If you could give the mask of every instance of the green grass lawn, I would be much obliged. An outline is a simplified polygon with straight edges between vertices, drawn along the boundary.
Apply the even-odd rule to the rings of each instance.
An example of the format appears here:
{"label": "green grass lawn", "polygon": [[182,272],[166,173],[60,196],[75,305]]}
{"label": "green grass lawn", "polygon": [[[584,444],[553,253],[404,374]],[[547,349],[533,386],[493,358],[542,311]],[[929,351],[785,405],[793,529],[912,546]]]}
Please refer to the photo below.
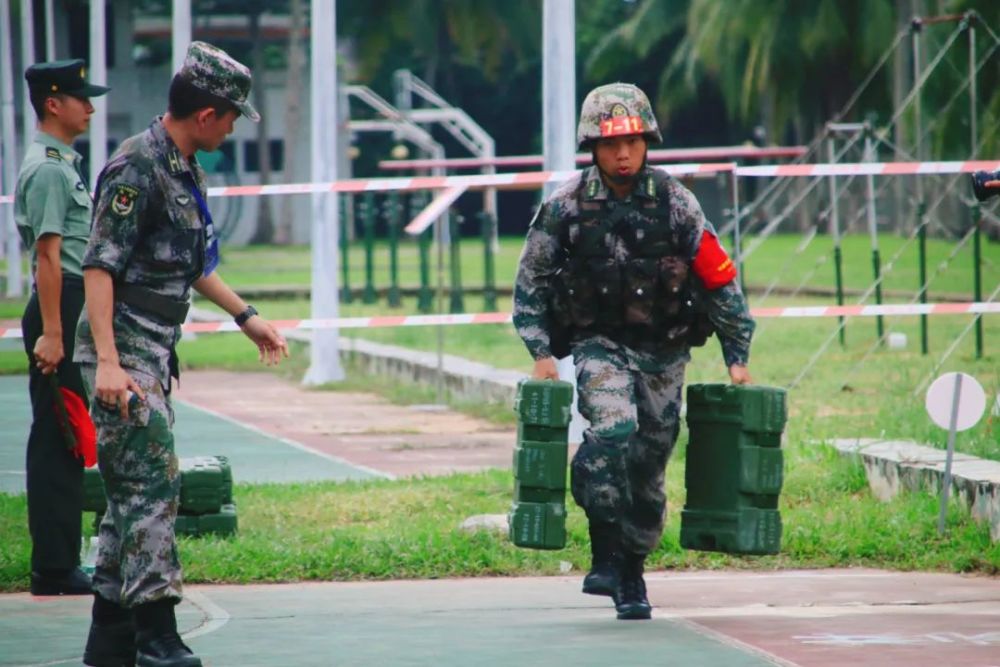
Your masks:
{"label": "green grass lawn", "polygon": [[[670,568],[871,566],[892,569],[1000,572],[1000,546],[990,543],[987,527],[974,523],[955,504],[949,518],[949,534],[940,538],[935,531],[937,500],[929,495],[905,495],[889,503],[879,503],[869,494],[861,465],[815,443],[837,437],[885,437],[943,446],[947,435],[928,420],[918,386],[931,373],[943,353],[970,321],[967,316],[931,317],[929,357],[920,355],[918,317],[885,318],[887,330],[908,335],[906,350],[871,349],[876,334],[873,317],[849,320],[844,348],[834,341],[800,383],[789,391],[790,416],[786,432],[786,483],[780,500],[785,530],[780,556],[743,558],[684,551],[679,547],[679,509],[683,503],[683,441],[668,470],[669,522],[660,548],[651,558],[650,566]],[[456,525],[469,514],[506,512],[513,492],[509,470],[442,478],[342,484],[237,486],[241,531],[234,539],[181,539],[186,581],[234,582],[557,573],[560,561],[569,561],[577,571],[588,564],[587,539],[582,513],[569,501],[569,545],[560,552],[540,552],[513,548],[503,536],[461,533]],[[833,319],[760,320],[750,368],[759,384],[787,387],[835,330]],[[818,258],[829,251],[827,240],[818,239],[799,255],[794,252],[799,237],[771,237],[751,259],[747,269],[751,283],[766,284],[789,258],[790,269],[777,277],[783,285],[832,285],[832,267]],[[222,274],[239,287],[309,283],[307,249],[229,249]],[[510,325],[455,326],[444,330],[445,352],[529,373],[531,362]],[[0,496],[0,532],[6,539],[0,554],[0,590],[25,590],[28,555],[24,497]],[[180,355],[186,368],[260,369],[254,348],[238,334],[207,334],[181,344]],[[1000,391],[1000,317],[985,317],[986,356],[976,360],[970,335],[936,373],[960,369],[976,376],[992,401]],[[327,389],[370,389],[403,403],[429,402],[432,389],[362,376],[350,369],[347,381]],[[437,349],[437,330],[429,327],[342,331],[348,335],[430,351]],[[1000,421],[988,413],[975,428],[958,435],[957,449],[1000,461]],[[695,351],[687,382],[722,382],[727,380],[716,340]],[[847,286],[865,287],[870,279],[870,256],[864,236],[845,241]],[[971,292],[971,267],[965,248],[933,284],[930,292]],[[308,316],[307,300],[258,301],[262,314],[273,319]],[[521,240],[505,238],[498,262],[498,285],[510,284]],[[988,294],[1000,281],[998,245],[984,244],[984,285]],[[8,341],[0,350],[0,372],[23,372],[25,362],[18,341]],[[272,372],[283,377],[299,378],[308,364],[308,349],[294,344],[292,360]],[[457,407],[502,423],[512,422],[508,406],[473,406],[451,397]],[[908,255],[896,262],[886,289],[914,289]],[[463,246],[465,282],[472,286],[481,246],[470,242]],[[394,313],[383,304],[354,303],[341,306],[343,316]],[[822,299],[772,296],[764,304],[753,298],[750,305],[815,305]],[[951,251],[951,243],[932,242],[932,267]],[[23,303],[0,303],[0,312],[18,318]],[[888,237],[883,240],[883,258],[888,260],[900,240]],[[481,310],[480,297],[469,296],[466,310]],[[414,299],[408,299],[398,313],[416,313]],[[509,311],[510,299],[502,299],[499,308]]]}

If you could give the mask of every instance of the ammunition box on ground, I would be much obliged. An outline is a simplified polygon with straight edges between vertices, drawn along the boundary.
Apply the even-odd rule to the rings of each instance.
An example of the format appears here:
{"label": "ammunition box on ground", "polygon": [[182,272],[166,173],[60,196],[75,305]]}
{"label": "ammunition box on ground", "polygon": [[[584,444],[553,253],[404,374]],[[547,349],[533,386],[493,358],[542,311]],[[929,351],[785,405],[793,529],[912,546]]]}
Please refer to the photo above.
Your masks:
{"label": "ammunition box on ground", "polygon": [[99,515],[103,515],[107,507],[107,501],[104,489],[102,477],[98,468],[96,466],[88,468],[84,468],[83,475],[83,498],[82,511],[87,512],[93,511]]}
{"label": "ammunition box on ground", "polygon": [[509,517],[509,533],[511,541],[516,546],[539,549],[561,549],[565,547],[566,540],[565,523],[565,507],[560,503],[515,502],[512,506]]}
{"label": "ammunition box on ground", "polygon": [[178,514],[175,525],[175,534],[193,537],[207,535],[218,535],[225,536],[233,534],[237,531],[238,523],[236,508],[234,504],[222,505],[219,512],[199,515],[189,514]]}

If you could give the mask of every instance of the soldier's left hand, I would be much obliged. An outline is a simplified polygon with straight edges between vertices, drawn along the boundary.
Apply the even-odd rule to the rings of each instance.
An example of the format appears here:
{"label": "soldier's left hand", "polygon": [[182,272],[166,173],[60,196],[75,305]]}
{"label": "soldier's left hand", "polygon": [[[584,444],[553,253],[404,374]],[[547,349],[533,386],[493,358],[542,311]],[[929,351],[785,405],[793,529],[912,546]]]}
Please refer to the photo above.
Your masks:
{"label": "soldier's left hand", "polygon": [[258,347],[260,361],[268,365],[278,364],[282,357],[288,358],[289,354],[287,341],[270,323],[255,314],[247,320],[241,327],[243,331]]}
{"label": "soldier's left hand", "polygon": [[749,373],[747,366],[743,365],[735,364],[729,367],[729,374],[733,385],[747,385],[752,384],[752,379]]}

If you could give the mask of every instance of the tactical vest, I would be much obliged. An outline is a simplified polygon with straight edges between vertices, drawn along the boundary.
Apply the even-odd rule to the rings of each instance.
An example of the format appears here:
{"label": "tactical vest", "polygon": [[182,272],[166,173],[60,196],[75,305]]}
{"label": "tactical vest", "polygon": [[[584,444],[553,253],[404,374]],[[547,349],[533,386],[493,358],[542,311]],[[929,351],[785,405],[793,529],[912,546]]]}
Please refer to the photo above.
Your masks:
{"label": "tactical vest", "polygon": [[[584,198],[587,183],[582,183],[577,193],[578,215],[558,220],[554,231],[561,244],[562,258],[554,280],[551,305],[556,326],[578,333],[603,334],[626,343],[644,342],[667,347],[681,345],[703,345],[711,333],[711,328],[699,305],[689,259],[681,253],[677,230],[670,224],[670,201],[662,198],[635,198],[632,205],[619,203],[608,211],[602,201],[589,201]],[[651,194],[656,194],[658,177],[651,172],[640,185]],[[616,258],[615,247],[619,239],[625,244],[626,259]]]}

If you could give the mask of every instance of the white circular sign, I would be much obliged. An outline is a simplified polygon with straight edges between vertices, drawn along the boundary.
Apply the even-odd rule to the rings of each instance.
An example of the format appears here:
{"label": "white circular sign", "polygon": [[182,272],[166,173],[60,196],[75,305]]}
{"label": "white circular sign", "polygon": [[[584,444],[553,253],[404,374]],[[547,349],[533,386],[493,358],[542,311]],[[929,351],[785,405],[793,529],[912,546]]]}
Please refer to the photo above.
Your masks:
{"label": "white circular sign", "polygon": [[956,385],[960,376],[961,380],[956,426],[956,431],[964,431],[974,426],[980,419],[986,406],[986,397],[983,388],[973,376],[963,373],[953,373],[943,374],[932,383],[927,392],[925,402],[926,409],[932,420],[940,427],[950,429]]}

